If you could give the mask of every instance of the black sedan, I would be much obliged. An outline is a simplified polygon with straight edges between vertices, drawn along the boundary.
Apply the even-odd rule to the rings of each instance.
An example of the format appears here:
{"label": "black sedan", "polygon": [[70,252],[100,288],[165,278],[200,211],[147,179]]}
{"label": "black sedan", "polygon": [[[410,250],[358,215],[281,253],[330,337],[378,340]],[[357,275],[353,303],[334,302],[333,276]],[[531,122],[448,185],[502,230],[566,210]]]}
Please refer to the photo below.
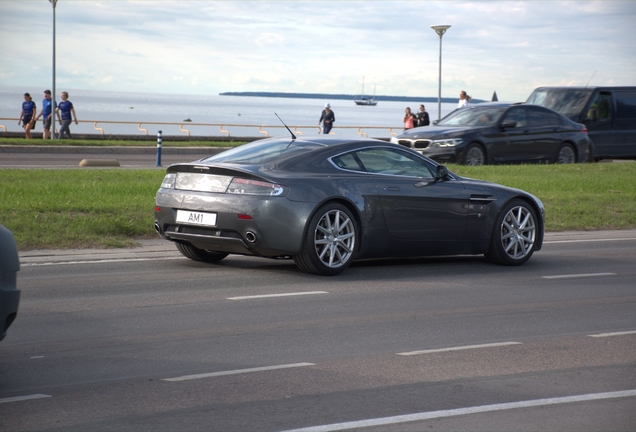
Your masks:
{"label": "black sedan", "polygon": [[479,165],[501,163],[524,163],[535,162],[566,163],[585,162],[591,160],[592,146],[585,126],[574,122],[562,115],[544,107],[517,103],[492,102],[478,104],[457,109],[432,126],[421,127],[408,130],[399,136],[391,138],[391,142],[411,148],[426,156],[441,162],[453,162],[470,165]]}
{"label": "black sedan", "polygon": [[175,242],[179,251],[190,259],[212,263],[220,261],[230,253],[271,258],[292,258],[301,270],[314,274],[335,275],[347,268],[354,259],[432,256],[464,254],[484,254],[490,261],[504,265],[521,265],[542,246],[544,227],[544,209],[540,200],[526,192],[491,183],[460,177],[446,168],[410,149],[374,139],[341,139],[322,135],[308,138],[273,138],[256,141],[195,162],[171,165],[156,195],[155,230],[166,239]]}

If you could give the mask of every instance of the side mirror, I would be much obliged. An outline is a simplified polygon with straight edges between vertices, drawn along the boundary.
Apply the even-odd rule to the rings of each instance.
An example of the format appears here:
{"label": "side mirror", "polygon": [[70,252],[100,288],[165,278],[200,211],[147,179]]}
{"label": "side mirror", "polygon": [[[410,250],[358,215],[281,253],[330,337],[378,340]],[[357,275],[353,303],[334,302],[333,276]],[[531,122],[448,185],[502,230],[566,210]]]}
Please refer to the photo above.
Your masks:
{"label": "side mirror", "polygon": [[444,178],[448,175],[448,168],[444,165],[439,165],[436,168],[435,180],[440,180]]}
{"label": "side mirror", "polygon": [[510,121],[509,120],[502,122],[501,127],[501,128],[505,129],[510,128],[515,128],[517,124],[517,122],[515,121]]}
{"label": "side mirror", "polygon": [[431,123],[434,125],[437,125],[439,121],[440,120],[435,120]]}

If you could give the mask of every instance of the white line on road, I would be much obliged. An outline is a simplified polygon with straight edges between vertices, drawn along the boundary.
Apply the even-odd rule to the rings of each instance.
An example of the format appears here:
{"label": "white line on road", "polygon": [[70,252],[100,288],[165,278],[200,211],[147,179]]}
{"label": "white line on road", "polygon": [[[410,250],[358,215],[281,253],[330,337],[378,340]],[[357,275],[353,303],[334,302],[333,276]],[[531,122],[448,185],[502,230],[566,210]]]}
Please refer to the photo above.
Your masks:
{"label": "white line on road", "polygon": [[591,337],[598,337],[596,338],[605,337],[609,337],[627,335],[636,334],[636,330],[634,331],[625,331],[617,332],[605,333],[590,335],[587,336]]}
{"label": "white line on road", "polygon": [[588,239],[566,240],[562,240],[544,241],[544,244],[567,243],[593,242],[600,242],[619,241],[623,241],[636,240],[636,238],[607,238],[605,239]]}
{"label": "white line on road", "polygon": [[614,276],[617,274],[615,273],[592,273],[590,274],[576,274],[562,275],[542,276],[542,278],[549,279],[559,279],[576,278],[595,277],[610,276]]}
{"label": "white line on road", "polygon": [[213,377],[249,373],[282,369],[310,366],[315,366],[315,363],[297,363],[295,364],[291,364],[272,366],[251,368],[245,369],[216,372],[183,376],[179,377],[163,379],[165,381],[175,382],[180,381],[199,379]]}
{"label": "white line on road", "polygon": [[0,399],[0,403],[6,403],[13,402],[30,400],[34,399],[47,398],[52,397],[52,396],[44,394],[31,394],[33,395],[29,395],[14,397],[4,398]]}
{"label": "white line on road", "polygon": [[325,294],[329,293],[325,291],[312,291],[310,292],[293,292],[289,293],[271,294],[263,295],[241,296],[226,298],[229,300],[238,300],[253,299],[270,298],[275,297],[298,296],[304,295]]}
{"label": "white line on road", "polygon": [[152,258],[128,258],[114,259],[92,260],[69,261],[57,262],[27,263],[20,263],[21,267],[42,266],[54,266],[58,265],[81,264],[88,264],[109,263],[139,261],[171,260],[180,259],[186,259],[183,257],[156,257]]}
{"label": "white line on road", "polygon": [[399,355],[406,356],[423,354],[444,352],[464,350],[486,348],[497,347],[523,344],[520,342],[500,342],[502,343],[497,343],[474,345],[462,346],[446,348],[438,349],[421,350],[417,351],[398,353],[396,354]]}
{"label": "white line on road", "polygon": [[425,420],[457,416],[524,408],[590,401],[631,397],[636,396],[636,390],[589,394],[522,401],[516,402],[495,404],[464,408],[426,412],[395,416],[339,423],[288,430],[283,432],[316,432],[339,431],[360,428],[395,424]]}

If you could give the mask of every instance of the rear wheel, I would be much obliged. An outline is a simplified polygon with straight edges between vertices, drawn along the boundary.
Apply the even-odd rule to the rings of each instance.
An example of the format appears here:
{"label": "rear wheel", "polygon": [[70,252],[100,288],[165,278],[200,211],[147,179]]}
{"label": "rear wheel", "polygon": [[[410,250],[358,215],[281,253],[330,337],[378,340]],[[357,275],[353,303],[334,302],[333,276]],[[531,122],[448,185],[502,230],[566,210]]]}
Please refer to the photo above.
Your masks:
{"label": "rear wheel", "polygon": [[345,270],[352,262],[356,246],[357,230],[357,224],[351,212],[343,205],[336,203],[327,203],[318,210],[309,221],[300,253],[294,257],[295,264],[303,271],[310,273],[322,275],[336,275]]}
{"label": "rear wheel", "polygon": [[568,144],[563,144],[560,148],[557,155],[557,164],[570,164],[576,162],[576,153],[572,145]]}
{"label": "rear wheel", "polygon": [[189,244],[183,243],[176,243],[177,249],[186,257],[193,260],[198,261],[210,263],[215,263],[220,261],[229,255],[226,253],[212,252],[197,248]]}
{"label": "rear wheel", "polygon": [[537,218],[534,209],[526,202],[519,199],[515,199],[502,208],[497,218],[493,232],[490,245],[489,250],[485,255],[490,261],[498,264],[514,266],[523,264],[530,258],[534,251],[537,227]]}
{"label": "rear wheel", "polygon": [[470,144],[466,149],[464,154],[463,163],[467,165],[474,166],[480,166],[486,164],[486,159],[484,149],[478,144]]}

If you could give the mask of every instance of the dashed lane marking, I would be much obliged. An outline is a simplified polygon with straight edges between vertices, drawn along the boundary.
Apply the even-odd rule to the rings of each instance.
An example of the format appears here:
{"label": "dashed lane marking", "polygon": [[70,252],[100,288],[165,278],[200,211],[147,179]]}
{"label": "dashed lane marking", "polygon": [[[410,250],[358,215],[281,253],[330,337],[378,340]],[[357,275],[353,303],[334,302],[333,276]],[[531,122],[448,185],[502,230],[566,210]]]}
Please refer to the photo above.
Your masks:
{"label": "dashed lane marking", "polygon": [[592,273],[588,274],[576,274],[560,275],[542,276],[542,278],[547,279],[558,279],[579,278],[594,277],[613,276],[618,275],[615,273]]}
{"label": "dashed lane marking", "polygon": [[632,331],[625,331],[617,332],[603,333],[599,334],[587,335],[590,337],[597,337],[595,338],[607,337],[620,336],[627,335],[636,334],[636,330]]}
{"label": "dashed lane marking", "polygon": [[182,381],[214,377],[232,375],[266,371],[311,366],[315,366],[315,363],[294,363],[296,364],[291,364],[271,366],[251,368],[245,369],[224,371],[183,376],[163,379],[163,381],[175,382]]}
{"label": "dashed lane marking", "polygon": [[298,292],[284,293],[274,294],[258,295],[244,296],[230,297],[226,299],[231,300],[240,300],[253,299],[272,298],[276,297],[297,296],[307,295],[324,294],[329,294],[325,291],[311,291],[309,292]]}
{"label": "dashed lane marking", "polygon": [[41,394],[34,394],[30,395],[21,396],[5,398],[0,399],[0,403],[6,403],[22,401],[37,399],[44,398],[48,398],[52,397],[51,395]]}
{"label": "dashed lane marking", "polygon": [[488,344],[472,345],[453,347],[438,349],[434,349],[414,351],[409,352],[397,353],[397,355],[407,356],[424,354],[445,352],[465,350],[474,349],[489,348],[507,346],[514,345],[518,345],[523,344],[520,342],[503,342],[499,343],[492,343]]}

